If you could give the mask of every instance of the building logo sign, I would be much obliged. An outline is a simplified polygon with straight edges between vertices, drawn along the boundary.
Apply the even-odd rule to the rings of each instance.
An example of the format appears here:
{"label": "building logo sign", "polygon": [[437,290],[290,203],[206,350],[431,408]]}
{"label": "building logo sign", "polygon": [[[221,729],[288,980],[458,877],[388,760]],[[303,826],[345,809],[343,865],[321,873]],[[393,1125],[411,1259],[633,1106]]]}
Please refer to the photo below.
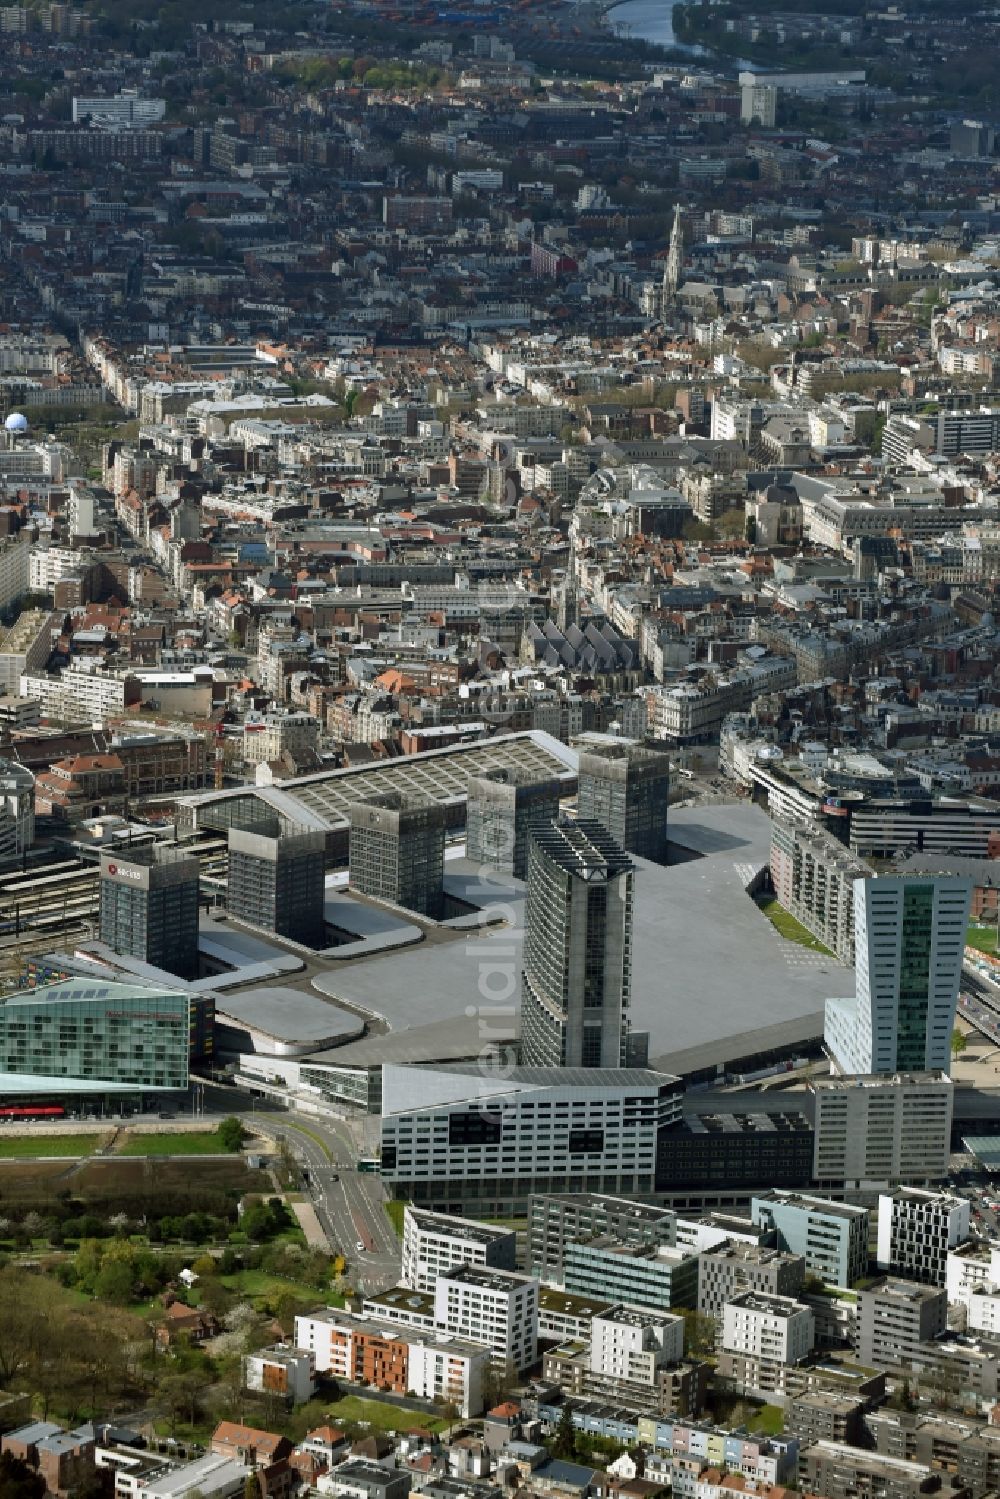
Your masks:
{"label": "building logo sign", "polygon": [[142,878],[142,869],[132,866],[120,866],[114,863],[110,863],[107,867],[107,872],[110,876],[137,882],[141,882]]}

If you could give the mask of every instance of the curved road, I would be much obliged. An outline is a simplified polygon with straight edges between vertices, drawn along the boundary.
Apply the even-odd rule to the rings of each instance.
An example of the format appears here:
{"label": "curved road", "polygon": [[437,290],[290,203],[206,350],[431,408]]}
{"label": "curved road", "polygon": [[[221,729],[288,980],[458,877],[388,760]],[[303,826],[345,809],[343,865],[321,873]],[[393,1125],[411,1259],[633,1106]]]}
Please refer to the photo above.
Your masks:
{"label": "curved road", "polygon": [[385,1210],[386,1195],[379,1176],[356,1172],[358,1149],[346,1124],[334,1118],[319,1118],[288,1112],[257,1111],[240,1115],[249,1129],[259,1128],[271,1136],[284,1136],[293,1154],[308,1174],[308,1187],[316,1213],[332,1249],[342,1252],[349,1263],[349,1277],[359,1290],[371,1291],[397,1283],[400,1267],[400,1245]]}

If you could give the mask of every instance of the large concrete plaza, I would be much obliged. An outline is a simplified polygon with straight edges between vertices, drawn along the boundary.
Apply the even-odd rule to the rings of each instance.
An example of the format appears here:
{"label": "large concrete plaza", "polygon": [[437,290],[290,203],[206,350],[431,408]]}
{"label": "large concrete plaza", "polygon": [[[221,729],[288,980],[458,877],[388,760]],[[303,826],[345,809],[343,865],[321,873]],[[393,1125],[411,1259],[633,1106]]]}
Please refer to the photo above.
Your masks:
{"label": "large concrete plaza", "polygon": [[[694,1060],[740,1057],[785,1041],[804,1042],[821,1034],[824,1000],[830,995],[853,993],[853,973],[837,961],[782,939],[745,892],[753,873],[767,862],[770,824],[764,811],[745,803],[678,808],[670,815],[670,840],[695,856],[664,867],[637,858],[633,955],[632,1022],[635,1029],[650,1031],[650,1063],[666,1070],[690,1070]],[[507,877],[501,887],[482,882],[465,861],[448,861],[446,882],[454,877],[466,897],[478,887],[484,906],[515,924],[461,932],[402,951],[343,965],[312,980],[321,992],[382,1018],[393,1033],[459,1017],[481,1019],[484,1033],[509,1033],[518,1003],[524,888]]]}

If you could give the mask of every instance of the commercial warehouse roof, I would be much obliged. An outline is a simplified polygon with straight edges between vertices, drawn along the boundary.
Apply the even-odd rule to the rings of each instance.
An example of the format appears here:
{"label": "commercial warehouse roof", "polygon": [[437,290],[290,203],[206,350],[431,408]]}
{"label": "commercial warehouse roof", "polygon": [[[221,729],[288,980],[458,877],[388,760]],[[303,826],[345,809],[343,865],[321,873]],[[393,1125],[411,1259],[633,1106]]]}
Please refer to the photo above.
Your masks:
{"label": "commercial warehouse roof", "polygon": [[367,798],[389,792],[428,798],[440,804],[461,803],[466,799],[469,776],[489,770],[517,768],[537,775],[539,779],[555,779],[566,783],[567,795],[576,787],[577,754],[544,731],[527,731],[397,758],[372,765],[346,768],[290,779],[273,788],[244,787],[198,794],[178,799],[193,808],[198,821],[211,819],[211,808],[227,801],[256,798],[298,823],[312,827],[340,828],[348,825],[351,806]]}

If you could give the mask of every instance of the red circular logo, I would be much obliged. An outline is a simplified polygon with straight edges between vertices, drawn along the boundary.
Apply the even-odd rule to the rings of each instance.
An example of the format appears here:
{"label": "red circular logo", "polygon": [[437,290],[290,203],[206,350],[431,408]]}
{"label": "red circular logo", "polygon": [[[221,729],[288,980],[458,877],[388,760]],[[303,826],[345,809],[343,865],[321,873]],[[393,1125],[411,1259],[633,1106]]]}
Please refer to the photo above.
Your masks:
{"label": "red circular logo", "polygon": [[111,875],[117,874],[117,864],[112,863],[107,866],[107,872]]}

